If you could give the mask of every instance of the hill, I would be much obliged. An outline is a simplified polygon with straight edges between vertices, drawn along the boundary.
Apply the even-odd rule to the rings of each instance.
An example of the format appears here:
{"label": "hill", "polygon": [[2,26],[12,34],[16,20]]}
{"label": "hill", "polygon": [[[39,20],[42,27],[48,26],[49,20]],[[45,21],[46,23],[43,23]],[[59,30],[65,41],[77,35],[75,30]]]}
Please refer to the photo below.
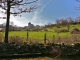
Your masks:
{"label": "hill", "polygon": [[[67,40],[73,41],[74,43],[74,40],[79,40],[76,42],[79,42],[80,36],[80,34],[71,34],[71,31],[75,29],[75,28],[79,30],[80,32],[80,27],[79,29],[80,24],[71,24],[69,30],[69,32],[67,26],[64,26],[56,27],[56,25],[55,25],[51,27],[45,27],[40,31],[11,31],[9,33],[9,40],[16,40],[14,41],[19,40],[26,41],[27,37],[27,32],[28,32],[28,40],[32,40],[30,41],[34,40],[39,41],[43,41],[44,39],[44,35],[46,32],[46,38],[48,42],[53,40],[57,42],[55,43],[61,42],[61,39],[64,43],[64,41],[69,42]],[[5,32],[0,32],[0,33],[1,35],[2,34],[1,36],[0,34],[1,37],[2,37],[2,36],[3,34],[3,37],[4,37],[4,33]],[[3,40],[5,39],[3,38],[0,38]],[[60,41],[59,42],[59,40],[60,40]]]}

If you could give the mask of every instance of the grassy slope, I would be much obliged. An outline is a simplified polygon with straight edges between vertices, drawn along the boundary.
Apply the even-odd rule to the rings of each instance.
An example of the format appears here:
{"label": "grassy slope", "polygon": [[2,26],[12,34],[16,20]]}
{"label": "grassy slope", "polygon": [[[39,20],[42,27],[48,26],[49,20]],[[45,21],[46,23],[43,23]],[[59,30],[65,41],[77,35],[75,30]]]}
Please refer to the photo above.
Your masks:
{"label": "grassy slope", "polygon": [[[65,36],[70,37],[72,35],[70,34],[71,30],[75,29],[73,28],[78,28],[80,30],[79,26],[80,28],[80,24],[76,24],[78,25],[71,25],[70,27],[70,32],[60,33],[58,35],[55,31],[55,29],[58,29],[55,27],[47,28],[48,30],[48,32],[41,31],[37,32],[32,32],[34,31],[30,32],[29,33],[29,38],[38,39],[43,40],[44,38],[44,33],[48,34],[47,35],[47,39],[52,39],[53,38],[53,34],[56,38],[60,36],[61,37],[67,37]],[[19,36],[27,38],[26,37],[26,33],[28,32],[24,31],[15,31],[13,32],[9,32],[9,36]],[[67,27],[60,27],[62,28],[57,28],[60,29],[67,29]],[[3,34],[4,34],[4,33],[3,32]]]}

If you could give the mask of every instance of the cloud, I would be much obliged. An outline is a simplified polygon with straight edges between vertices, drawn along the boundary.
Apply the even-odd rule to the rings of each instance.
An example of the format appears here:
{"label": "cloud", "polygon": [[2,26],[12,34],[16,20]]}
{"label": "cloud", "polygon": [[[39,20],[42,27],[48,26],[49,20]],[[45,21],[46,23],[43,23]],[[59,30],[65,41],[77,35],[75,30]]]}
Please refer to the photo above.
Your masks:
{"label": "cloud", "polygon": [[40,16],[42,15],[39,15],[38,11],[35,11],[32,19],[31,22],[36,25],[41,25],[41,26],[46,24],[46,23],[49,21],[44,19]]}
{"label": "cloud", "polygon": [[[16,16],[18,17],[11,16],[11,21],[13,21],[15,25],[19,26],[23,26],[21,27],[25,26],[29,25],[28,24],[31,20],[29,16],[27,17],[21,16],[23,17]],[[26,14],[25,13],[25,15],[26,15]]]}
{"label": "cloud", "polygon": [[3,13],[1,13],[1,11],[2,11],[4,10],[0,9],[0,25],[1,24],[4,22],[6,22],[6,19],[2,19],[2,17],[6,17],[7,16]]}
{"label": "cloud", "polygon": [[[27,26],[27,23],[31,20],[29,18],[31,17],[27,16],[29,17],[25,17],[21,16],[23,17],[16,16],[18,17],[14,17],[13,15],[10,15],[10,22],[14,22],[14,25],[21,26]],[[5,11],[1,9],[0,10],[0,17],[7,17],[6,16],[6,14],[2,13],[1,12],[1,11]],[[0,24],[6,23],[6,19],[2,19],[2,18],[0,20]],[[28,13],[27,15],[29,15]],[[24,20],[24,21],[23,22],[23,20]]]}
{"label": "cloud", "polygon": [[38,19],[38,11],[35,11],[35,12],[33,16],[32,20],[35,21]]}
{"label": "cloud", "polygon": [[15,17],[11,16],[10,21],[11,23],[11,21],[15,23],[14,24],[19,26],[22,25],[22,22],[19,21],[17,17]]}
{"label": "cloud", "polygon": [[[38,24],[41,25],[45,25],[47,23],[47,19],[46,21],[40,17],[42,16],[40,15],[39,15],[43,10],[52,0],[49,0],[47,3],[42,6],[40,10],[35,11],[32,19],[33,22]],[[40,3],[39,5],[41,5]]]}
{"label": "cloud", "polygon": [[[40,12],[39,10],[35,11],[34,16],[33,14],[33,19],[31,20],[36,20],[38,16],[43,10],[52,0],[49,0],[48,2],[41,7]],[[38,4],[38,6],[40,5],[42,4]]]}
{"label": "cloud", "polygon": [[[11,15],[10,18],[10,22],[14,22],[14,24],[20,26],[24,26],[24,23],[18,20],[19,17],[15,17]],[[0,20],[0,24],[6,23],[6,19],[2,19],[2,18]],[[2,13],[0,13],[0,17],[1,17],[5,17],[6,15]],[[21,17],[21,19],[22,19],[22,18]]]}
{"label": "cloud", "polygon": [[39,12],[40,14],[43,10],[52,0],[49,0],[46,4],[44,4]]}

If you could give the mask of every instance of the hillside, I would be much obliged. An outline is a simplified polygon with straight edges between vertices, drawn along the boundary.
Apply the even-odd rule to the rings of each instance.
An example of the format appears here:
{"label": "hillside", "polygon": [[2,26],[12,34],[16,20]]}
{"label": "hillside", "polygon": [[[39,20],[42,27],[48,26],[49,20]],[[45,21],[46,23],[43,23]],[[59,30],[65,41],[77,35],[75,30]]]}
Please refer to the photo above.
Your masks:
{"label": "hillside", "polygon": [[[80,34],[71,34],[71,31],[75,28],[77,28],[78,30],[80,30],[79,26],[80,26],[80,24],[76,24],[76,25],[74,25],[72,24],[70,25],[69,31],[67,31],[67,26],[61,26],[58,28],[56,26],[48,27],[48,28],[45,28],[43,30],[40,31],[28,31],[28,38],[29,40],[37,40],[37,41],[43,41],[44,40],[44,35],[46,33],[46,38],[49,42],[50,40],[54,40],[55,39],[57,41],[57,40],[60,40],[60,39],[63,40],[63,39],[70,39],[70,40],[73,40],[74,38],[79,40],[80,39]],[[23,40],[23,41],[26,41],[26,38],[27,38],[27,31],[11,31],[11,32],[9,32],[9,39],[14,39],[14,40]],[[4,32],[0,32],[2,35],[0,35],[1,37],[4,37]],[[60,30],[62,30],[61,32],[58,32],[56,30],[60,31]],[[4,38],[1,39],[4,40]],[[2,35],[3,35],[3,36]]]}

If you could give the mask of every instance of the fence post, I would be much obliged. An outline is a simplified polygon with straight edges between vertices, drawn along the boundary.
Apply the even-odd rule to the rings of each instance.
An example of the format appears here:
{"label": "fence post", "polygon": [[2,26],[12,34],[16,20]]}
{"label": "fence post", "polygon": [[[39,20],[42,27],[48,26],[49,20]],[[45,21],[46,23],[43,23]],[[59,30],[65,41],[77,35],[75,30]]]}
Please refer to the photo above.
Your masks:
{"label": "fence post", "polygon": [[46,44],[46,32],[44,35],[44,44]]}
{"label": "fence post", "polygon": [[53,42],[54,44],[55,39],[55,35],[53,35],[53,40],[52,38]]}
{"label": "fence post", "polygon": [[29,34],[27,31],[27,39],[28,41]]}

